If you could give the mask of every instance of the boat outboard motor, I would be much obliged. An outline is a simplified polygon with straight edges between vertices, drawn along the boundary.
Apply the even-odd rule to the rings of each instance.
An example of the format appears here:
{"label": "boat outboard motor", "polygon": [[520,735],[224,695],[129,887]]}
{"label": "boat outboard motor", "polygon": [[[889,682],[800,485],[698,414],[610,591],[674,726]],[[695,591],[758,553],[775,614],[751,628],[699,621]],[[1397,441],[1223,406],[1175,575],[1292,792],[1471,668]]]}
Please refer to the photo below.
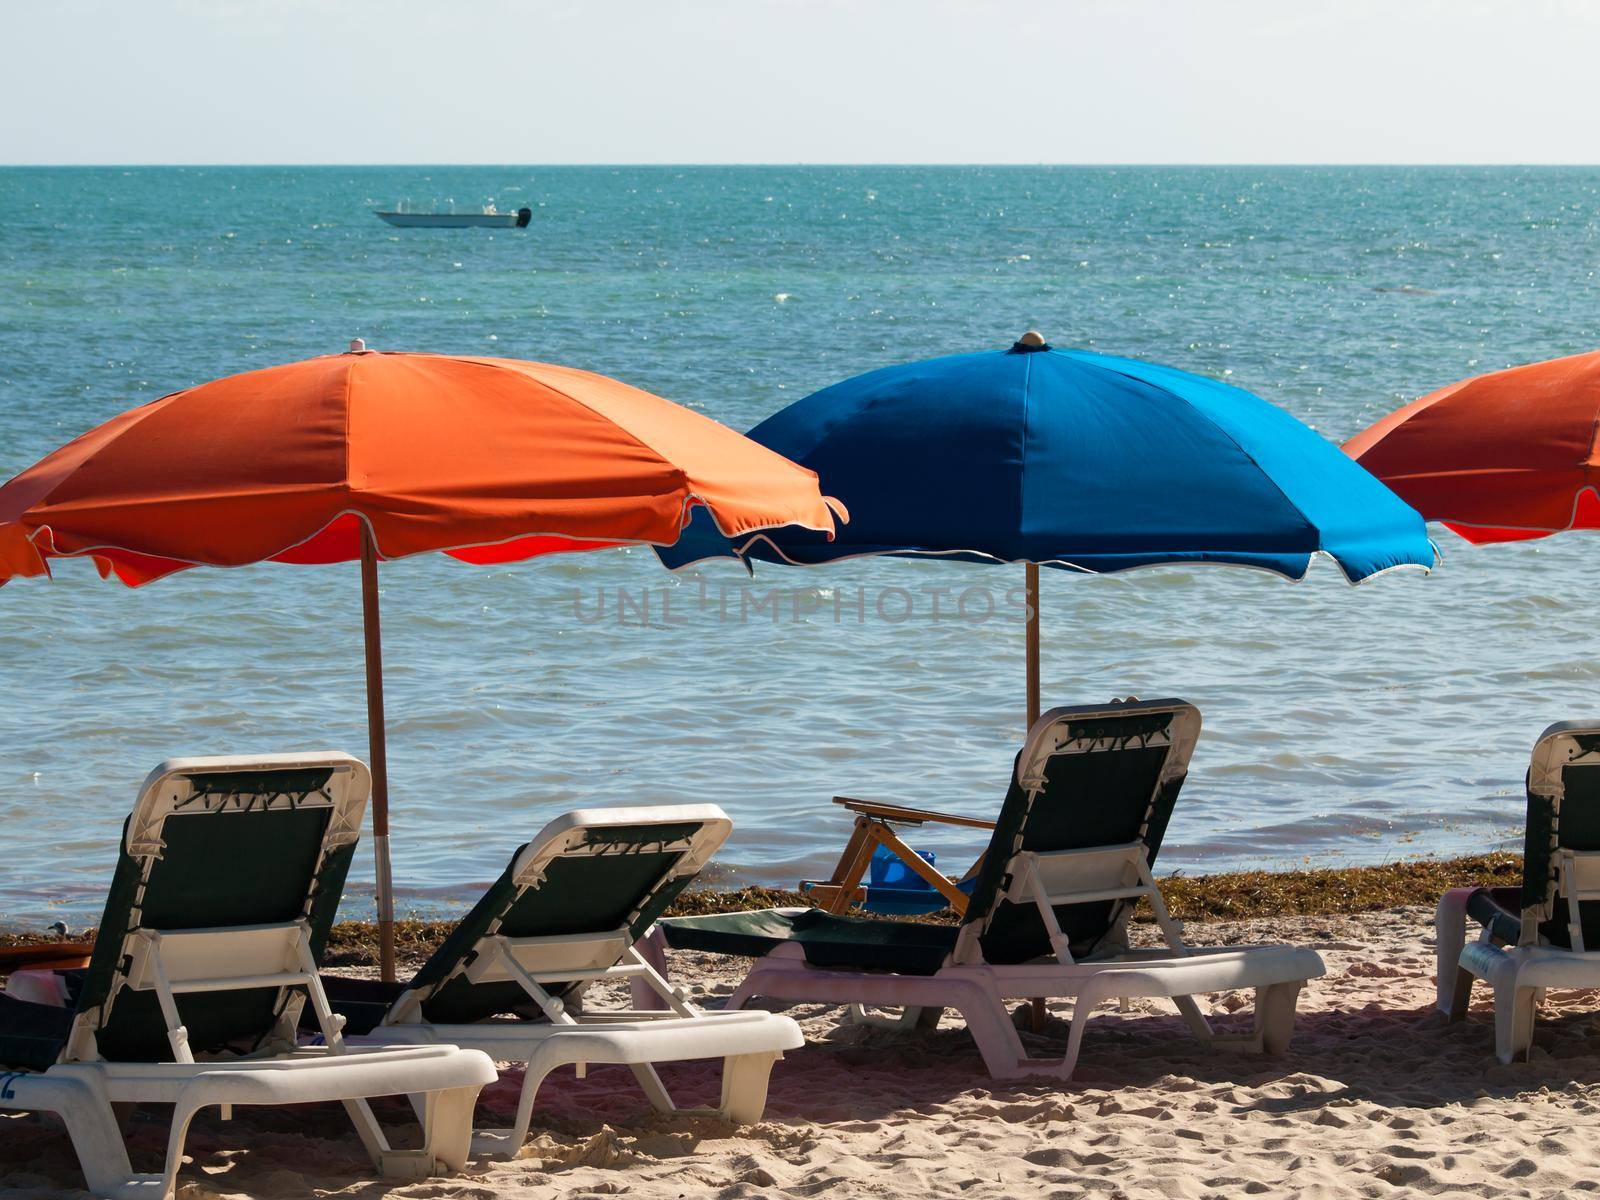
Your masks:
{"label": "boat outboard motor", "polygon": [[530,207],[522,207],[517,211],[516,228],[525,228],[531,223],[532,211]]}

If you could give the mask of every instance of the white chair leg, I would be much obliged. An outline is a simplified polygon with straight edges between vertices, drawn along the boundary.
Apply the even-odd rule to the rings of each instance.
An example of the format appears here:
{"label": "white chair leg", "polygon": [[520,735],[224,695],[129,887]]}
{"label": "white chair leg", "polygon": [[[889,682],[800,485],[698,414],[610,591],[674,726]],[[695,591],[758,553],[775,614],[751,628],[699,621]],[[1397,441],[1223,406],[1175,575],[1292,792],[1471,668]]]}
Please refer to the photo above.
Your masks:
{"label": "white chair leg", "polygon": [[1302,987],[1302,981],[1294,980],[1257,988],[1255,1006],[1255,1028],[1262,1054],[1277,1056],[1286,1052],[1291,1038],[1296,1017],[1297,1000]]}
{"label": "white chair leg", "polygon": [[850,1004],[847,1010],[849,1022],[867,1027],[898,1031],[916,1028],[937,1028],[937,1009],[934,1018],[934,1023],[931,1027],[925,1023],[927,1009],[915,1005],[902,1008],[900,1015],[892,1017],[871,1012],[862,1004]]}
{"label": "white chair leg", "polygon": [[342,1101],[342,1103],[368,1155],[381,1172],[384,1157],[390,1150],[389,1144],[367,1102],[360,1099]]}
{"label": "white chair leg", "polygon": [[422,1117],[424,1148],[430,1157],[447,1171],[458,1172],[464,1169],[470,1154],[473,1131],[473,1119],[480,1088],[472,1086],[427,1093],[424,1099],[424,1112]]}
{"label": "white chair leg", "polygon": [[174,1194],[176,1182],[176,1176],[183,1161],[183,1148],[189,1127],[200,1106],[180,1103],[174,1105],[168,1139],[164,1172],[164,1190],[160,1193],[163,1199]]}
{"label": "white chair leg", "polygon": [[[424,1148],[416,1150],[400,1150],[392,1148],[367,1099],[348,1099],[341,1102],[351,1120],[364,1147],[380,1175],[387,1178],[416,1180],[431,1177],[435,1172],[435,1157],[428,1146],[427,1117],[430,1098],[424,1097],[419,1115],[424,1125]],[[418,1103],[414,1097],[408,1097],[415,1112]],[[478,1088],[468,1089],[474,1102]],[[469,1105],[467,1118],[470,1123],[471,1109]]]}
{"label": "white chair leg", "polygon": [[1509,982],[1496,986],[1495,1007],[1496,1049],[1497,1057],[1502,1064],[1510,1064],[1519,1059],[1526,1059],[1531,1048],[1535,1017],[1535,988],[1521,987]]}
{"label": "white chair leg", "polygon": [[[1171,998],[1177,1010],[1184,1018],[1194,1036],[1203,1043],[1210,1044],[1214,1039],[1213,1030],[1200,1010],[1197,1002],[1192,995],[1179,995]],[[1074,1023],[1076,1023],[1077,1009],[1075,1006],[1074,1015]]]}
{"label": "white chair leg", "polygon": [[1446,891],[1438,903],[1435,919],[1436,953],[1436,1007],[1452,1021],[1459,1021],[1465,1017],[1470,997],[1472,977],[1460,970],[1460,956],[1465,943],[1467,901],[1475,888],[1457,888]]}
{"label": "white chair leg", "polygon": [[[786,977],[785,969],[806,962],[803,947],[797,943],[789,942],[776,947],[756,962],[723,1006],[725,1011],[737,1011],[754,996],[791,999],[796,997],[787,995],[782,985]],[[768,992],[763,989],[770,981],[774,981],[779,985],[776,991]],[[850,1002],[841,998],[840,1002]]]}
{"label": "white chair leg", "polygon": [[995,1078],[1015,1078],[1026,1074],[1032,1065],[1002,997],[976,986],[961,988],[959,995],[953,988],[940,998],[946,1006],[955,1008],[965,1021],[991,1076]]}
{"label": "white chair leg", "polygon": [[547,1055],[536,1052],[525,1068],[524,1084],[520,1094],[518,1107],[511,1133],[510,1155],[516,1154],[527,1137],[531,1124],[532,1113],[537,1093],[544,1079],[560,1060],[553,1054]]}
{"label": "white chair leg", "polygon": [[552,1070],[567,1063],[561,1052],[558,1039],[549,1039],[539,1044],[525,1065],[523,1082],[513,1126],[507,1129],[478,1129],[474,1131],[471,1149],[474,1155],[502,1158],[514,1157],[520,1150],[528,1135],[535,1099],[542,1082]]}
{"label": "white chair leg", "polygon": [[[992,1077],[1013,1079],[1036,1069],[1049,1069],[1049,1065],[1030,1061],[1002,997],[990,987],[970,980],[928,979],[926,988],[919,985],[915,977],[896,978],[886,994],[866,996],[866,1004],[923,1009],[935,1021],[945,1008],[955,1009],[964,1020]],[[785,961],[804,960],[800,948],[783,946],[769,954],[773,967],[765,970],[759,961],[728,1000],[727,1010],[738,1010],[755,995],[783,999],[803,999],[846,1004],[859,1003],[860,988],[855,978],[849,981],[848,995],[841,995],[828,988],[801,986],[795,987],[795,972],[785,969]]]}
{"label": "white chair leg", "polygon": [[763,989],[768,973],[763,970],[759,960],[724,1004],[724,1011],[738,1011],[751,999],[757,996],[768,995]]}
{"label": "white chair leg", "polygon": [[98,1081],[85,1078],[46,1077],[38,1075],[9,1075],[0,1071],[0,1099],[4,1099],[4,1107],[57,1114],[65,1125],[91,1194],[102,1197],[116,1197],[141,1193],[149,1197],[155,1184],[165,1178],[165,1194],[170,1194],[179,1161],[169,1159],[166,1176],[134,1176],[114,1110]]}
{"label": "white chair leg", "polygon": [[781,1052],[771,1051],[731,1056],[724,1060],[721,1096],[718,1112],[729,1122],[741,1125],[755,1124],[761,1120],[765,1110],[771,1074],[774,1064],[783,1057]]}
{"label": "white chair leg", "polygon": [[[660,926],[653,926],[633,947],[639,954],[663,979],[669,979],[665,936]],[[633,1009],[640,1012],[664,1010],[669,1007],[642,975],[630,978],[630,1002]]]}
{"label": "white chair leg", "polygon": [[380,1175],[387,1178],[416,1180],[426,1178],[433,1174],[434,1162],[431,1154],[423,1150],[397,1150],[391,1147],[366,1099],[349,1099],[342,1102],[363,1145]]}
{"label": "white chair leg", "polygon": [[634,1063],[629,1066],[653,1108],[661,1112],[671,1113],[676,1111],[676,1106],[653,1064],[649,1063]]}

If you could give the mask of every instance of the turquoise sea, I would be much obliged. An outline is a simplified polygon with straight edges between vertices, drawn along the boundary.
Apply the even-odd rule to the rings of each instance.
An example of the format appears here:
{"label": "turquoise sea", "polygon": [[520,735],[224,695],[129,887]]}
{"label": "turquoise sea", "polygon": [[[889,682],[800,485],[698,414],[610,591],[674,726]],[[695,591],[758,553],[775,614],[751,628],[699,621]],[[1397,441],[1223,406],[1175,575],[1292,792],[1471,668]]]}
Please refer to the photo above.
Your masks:
{"label": "turquoise sea", "polygon": [[[0,473],[8,475],[115,412],[216,375],[342,349],[356,335],[372,346],[548,359],[609,373],[744,428],[829,381],[899,360],[1005,345],[1032,326],[1055,342],[1162,361],[1248,387],[1339,441],[1405,400],[1466,375],[1600,344],[1600,169],[415,168],[0,169]],[[673,578],[646,552],[615,551],[485,569],[428,556],[383,568],[396,876],[403,910],[456,907],[550,816],[577,805],[713,800],[736,818],[720,878],[781,884],[827,868],[850,823],[828,800],[837,792],[982,813],[998,805],[1022,729],[1022,629],[1003,604],[1021,569],[891,560],[745,575],[733,564]],[[1585,534],[1475,551],[1441,529],[1442,568],[1351,588],[1328,562],[1298,585],[1241,569],[1170,569],[1097,579],[1045,572],[1043,693],[1047,704],[1175,694],[1199,704],[1207,725],[1161,861],[1163,871],[1388,859],[1500,847],[1519,835],[1526,752],[1546,723],[1600,713],[1597,543]],[[109,878],[120,824],[146,771],[168,755],[334,747],[365,755],[358,576],[354,565],[193,571],[133,592],[70,563],[51,581],[21,581],[0,591],[0,926],[93,921]],[[528,231],[396,231],[368,212],[398,201],[535,208]],[[1002,607],[989,621],[932,616],[930,588],[992,587]],[[954,866],[978,847],[967,833],[915,837]],[[351,911],[370,910],[371,860],[363,860]]]}

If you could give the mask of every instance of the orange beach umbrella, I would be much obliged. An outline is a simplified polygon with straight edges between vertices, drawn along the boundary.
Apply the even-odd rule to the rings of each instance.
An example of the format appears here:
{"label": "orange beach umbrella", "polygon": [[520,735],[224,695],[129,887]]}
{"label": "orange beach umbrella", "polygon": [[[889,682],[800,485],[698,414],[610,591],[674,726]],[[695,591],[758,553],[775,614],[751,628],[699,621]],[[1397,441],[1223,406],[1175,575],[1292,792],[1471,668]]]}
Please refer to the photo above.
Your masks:
{"label": "orange beach umbrella", "polygon": [[552,552],[628,544],[670,545],[699,506],[729,535],[792,524],[832,532],[835,513],[813,473],[704,416],[610,378],[561,366],[503,359],[367,351],[358,340],[349,352],[240,374],[186,389],[126,412],[71,442],[0,487],[0,585],[16,576],[47,574],[52,557],[87,557],[132,587],[198,565],[361,562],[380,935],[385,978],[393,975],[387,791],[377,561],[437,550],[473,563],[506,563]]}
{"label": "orange beach umbrella", "polygon": [[1571,529],[1600,529],[1600,351],[1500,370],[1456,383],[1411,402],[1347,441],[1343,449],[1431,521],[1436,519],[1475,544],[1522,540]]}

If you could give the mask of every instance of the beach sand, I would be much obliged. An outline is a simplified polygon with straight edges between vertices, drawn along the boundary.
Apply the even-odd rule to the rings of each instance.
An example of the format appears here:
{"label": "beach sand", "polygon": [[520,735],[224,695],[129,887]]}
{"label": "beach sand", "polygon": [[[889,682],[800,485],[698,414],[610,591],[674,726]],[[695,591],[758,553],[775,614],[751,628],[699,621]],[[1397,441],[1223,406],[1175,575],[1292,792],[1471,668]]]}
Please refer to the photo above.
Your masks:
{"label": "beach sand", "polygon": [[[542,1090],[533,1135],[519,1160],[474,1164],[462,1176],[401,1184],[375,1179],[339,1109],[242,1110],[231,1124],[203,1115],[191,1134],[178,1196],[472,1197],[481,1200],[624,1195],[640,1200],[764,1197],[1236,1197],[1244,1195],[1534,1197],[1600,1189],[1600,1145],[1591,1124],[1600,1113],[1600,1022],[1590,993],[1550,993],[1531,1062],[1503,1068],[1493,1059],[1487,990],[1479,987],[1469,1021],[1449,1027],[1434,1013],[1431,910],[1411,907],[1357,916],[1300,917],[1187,926],[1194,943],[1289,940],[1315,945],[1329,970],[1303,992],[1295,1039],[1286,1057],[1272,1059],[1199,1048],[1170,1009],[1142,1001],[1127,1015],[1109,1008],[1092,1025],[1073,1081],[991,1081],[959,1020],[948,1015],[937,1032],[886,1033],[842,1026],[838,1009],[804,1004],[787,1010],[804,1026],[809,1044],[776,1066],[766,1120],[751,1128],[651,1113],[625,1068],[594,1068],[584,1081],[559,1074]],[[44,1118],[0,1116],[0,1199],[61,1195],[83,1184],[64,1133]],[[738,981],[742,962],[675,952],[673,976],[713,1003]],[[661,1071],[680,1103],[713,1099],[716,1069],[693,1064]],[[165,1121],[154,1113],[131,1124],[134,1152],[153,1166],[161,1153]],[[484,1094],[502,1124],[514,1107],[520,1075],[509,1074]],[[1249,1009],[1244,995],[1221,995],[1203,1003],[1218,1015]]]}

